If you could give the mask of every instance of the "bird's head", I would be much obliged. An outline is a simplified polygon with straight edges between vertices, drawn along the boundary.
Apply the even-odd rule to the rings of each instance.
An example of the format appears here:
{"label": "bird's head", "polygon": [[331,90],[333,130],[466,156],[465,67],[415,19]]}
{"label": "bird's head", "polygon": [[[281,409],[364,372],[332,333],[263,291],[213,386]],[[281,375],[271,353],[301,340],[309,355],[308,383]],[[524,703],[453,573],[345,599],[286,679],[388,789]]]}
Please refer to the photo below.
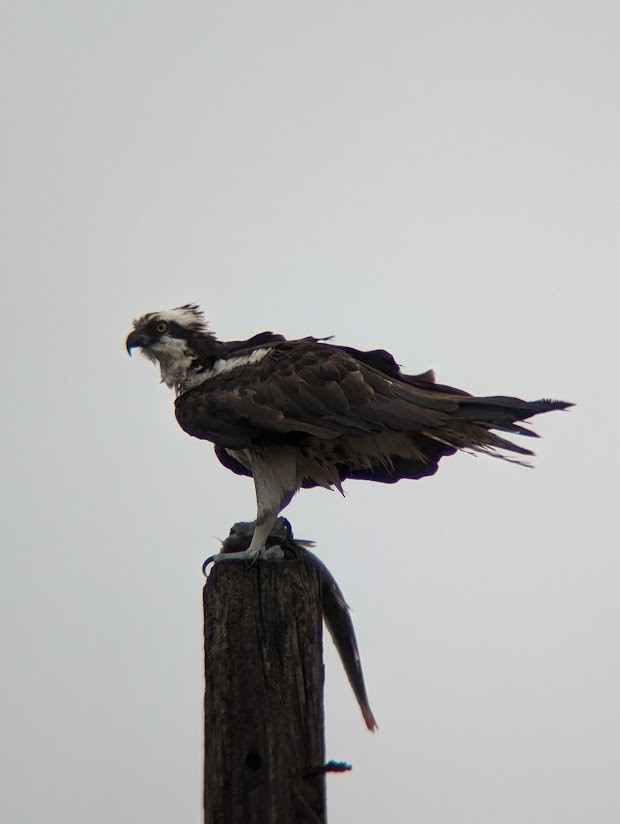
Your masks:
{"label": "bird's head", "polygon": [[133,328],[126,340],[127,351],[131,354],[133,349],[139,348],[142,354],[150,360],[159,363],[163,382],[179,391],[184,391],[202,365],[202,361],[209,347],[216,345],[214,336],[209,332],[202,313],[196,304],[187,304],[170,310],[148,313],[133,321]]}

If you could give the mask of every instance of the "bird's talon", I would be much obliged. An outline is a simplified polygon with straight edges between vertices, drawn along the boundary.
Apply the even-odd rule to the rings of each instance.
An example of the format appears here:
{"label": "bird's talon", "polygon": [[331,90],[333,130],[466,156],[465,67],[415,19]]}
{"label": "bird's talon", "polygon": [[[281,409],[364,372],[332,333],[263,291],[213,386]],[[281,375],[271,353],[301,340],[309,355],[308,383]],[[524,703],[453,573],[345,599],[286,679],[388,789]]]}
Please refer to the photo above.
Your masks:
{"label": "bird's talon", "polygon": [[202,566],[202,572],[205,577],[207,577],[207,569],[209,565],[215,562],[216,558],[216,556],[209,556],[204,562]]}

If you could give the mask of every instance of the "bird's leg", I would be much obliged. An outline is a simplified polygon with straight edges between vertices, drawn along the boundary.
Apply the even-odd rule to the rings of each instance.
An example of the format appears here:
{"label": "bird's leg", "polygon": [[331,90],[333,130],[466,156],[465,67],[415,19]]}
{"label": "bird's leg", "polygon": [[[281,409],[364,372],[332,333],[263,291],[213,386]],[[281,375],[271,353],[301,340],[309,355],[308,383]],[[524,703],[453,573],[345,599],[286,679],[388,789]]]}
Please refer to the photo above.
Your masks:
{"label": "bird's leg", "polygon": [[246,552],[234,554],[238,558],[248,558],[252,560],[277,556],[276,547],[266,548],[267,541],[274,527],[280,511],[288,505],[298,488],[296,473],[296,461],[295,450],[289,447],[266,447],[252,450],[252,472],[255,484],[257,503],[257,517],[251,543]]}
{"label": "bird's leg", "polygon": [[259,511],[251,542],[247,552],[249,557],[266,557],[271,550],[268,550],[266,546],[267,540],[275,524],[277,517],[277,513],[268,511],[261,513]]}

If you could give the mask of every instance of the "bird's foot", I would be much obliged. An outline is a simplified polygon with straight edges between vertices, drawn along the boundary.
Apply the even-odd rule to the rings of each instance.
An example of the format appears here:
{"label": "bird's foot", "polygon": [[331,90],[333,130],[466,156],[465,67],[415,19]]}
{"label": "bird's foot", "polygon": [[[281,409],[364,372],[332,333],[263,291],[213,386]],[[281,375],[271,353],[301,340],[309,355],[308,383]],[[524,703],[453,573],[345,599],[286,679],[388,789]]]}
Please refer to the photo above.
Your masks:
{"label": "bird's foot", "polygon": [[259,560],[280,560],[284,558],[284,550],[278,545],[274,545],[267,548],[241,551],[235,552],[221,552],[214,557],[215,562],[231,560],[242,560],[249,561],[250,566]]}
{"label": "bird's foot", "polygon": [[203,574],[206,576],[209,565],[213,563],[219,563],[225,561],[244,561],[250,569],[258,560],[281,560],[285,558],[285,552],[283,548],[278,545],[274,545],[267,548],[261,549],[237,551],[223,551],[206,559],[202,567]]}
{"label": "bird's foot", "polygon": [[299,554],[299,547],[305,548],[315,546],[313,541],[297,541],[293,538],[292,527],[286,518],[279,517],[265,541],[263,546],[251,546],[257,522],[239,522],[233,525],[228,536],[222,543],[222,549],[218,554],[210,557],[203,563],[203,572],[206,576],[207,567],[212,563],[231,560],[245,561],[250,567],[258,560],[280,560],[292,555],[295,559]]}

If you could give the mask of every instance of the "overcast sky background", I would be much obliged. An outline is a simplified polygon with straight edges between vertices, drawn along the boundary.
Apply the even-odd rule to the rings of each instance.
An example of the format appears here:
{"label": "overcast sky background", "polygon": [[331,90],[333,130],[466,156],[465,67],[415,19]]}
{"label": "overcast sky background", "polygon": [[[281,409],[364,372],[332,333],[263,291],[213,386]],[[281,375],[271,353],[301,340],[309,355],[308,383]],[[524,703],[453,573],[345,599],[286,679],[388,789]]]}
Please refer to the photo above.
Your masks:
{"label": "overcast sky background", "polygon": [[202,562],[235,520],[254,516],[253,484],[222,469],[208,445],[187,437],[174,422],[171,395],[148,362],[125,355],[124,339],[136,314],[198,300],[219,336],[238,339],[268,328],[290,336],[327,335],[359,348],[386,347],[409,372],[435,367],[441,380],[477,393],[557,397],[578,402],[575,411],[538,418],[535,471],[465,454],[445,460],[435,478],[390,487],[348,482],[346,500],[322,490],[303,492],[286,511],[299,537],[313,538],[352,606],[378,735],[368,734],[330,642],[326,640],[327,757],[353,762],[353,773],[328,778],[329,820],[481,824],[615,824],[620,818],[618,446],[619,105],[618,3],[611,2],[236,2],[20,2],[5,3],[1,28],[2,136],[3,457],[2,656],[0,818],[7,823],[201,822],[202,734]]}

